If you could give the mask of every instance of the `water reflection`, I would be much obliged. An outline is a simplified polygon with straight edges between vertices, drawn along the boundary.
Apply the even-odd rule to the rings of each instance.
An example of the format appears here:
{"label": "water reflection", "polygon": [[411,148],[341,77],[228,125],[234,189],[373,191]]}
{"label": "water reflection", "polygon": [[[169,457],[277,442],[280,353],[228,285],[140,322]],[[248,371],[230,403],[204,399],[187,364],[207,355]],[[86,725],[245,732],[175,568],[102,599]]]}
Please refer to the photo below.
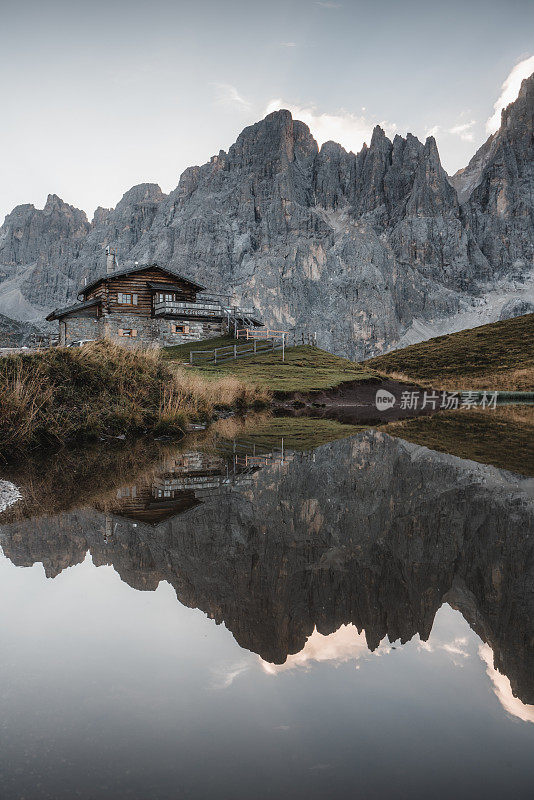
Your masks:
{"label": "water reflection", "polygon": [[[331,442],[309,452],[289,451],[283,441],[258,444],[253,437],[209,440],[177,449],[162,445],[149,465],[134,466],[140,454],[127,456],[128,469],[100,470],[85,491],[82,483],[63,502],[62,514],[51,504],[46,515],[37,513],[38,499],[48,495],[33,482],[33,501],[7,511],[1,518],[0,541],[6,556],[18,567],[41,563],[51,579],[90,554],[95,565],[112,565],[123,581],[138,590],[154,590],[162,580],[170,583],[182,605],[200,609],[217,622],[225,624],[241,647],[258,654],[271,674],[319,661],[351,660],[387,647],[387,641],[405,643],[418,634],[423,643],[429,639],[436,613],[444,602],[458,610],[487,647],[481,651],[501,704],[522,719],[531,719],[531,710],[518,711],[522,704],[534,704],[534,616],[533,583],[534,481],[498,469],[438,453],[375,431],[366,431],[353,438]],[[48,474],[46,492],[53,494]]]}

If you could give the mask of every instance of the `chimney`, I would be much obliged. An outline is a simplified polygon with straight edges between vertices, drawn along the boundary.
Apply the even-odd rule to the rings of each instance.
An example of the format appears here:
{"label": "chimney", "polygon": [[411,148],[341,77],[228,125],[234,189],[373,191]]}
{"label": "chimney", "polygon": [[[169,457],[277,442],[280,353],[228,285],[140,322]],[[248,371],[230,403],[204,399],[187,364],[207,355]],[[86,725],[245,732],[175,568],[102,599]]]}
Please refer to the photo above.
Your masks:
{"label": "chimney", "polygon": [[106,248],[106,273],[109,274],[114,272],[116,265],[116,257],[114,251],[113,253],[108,245]]}

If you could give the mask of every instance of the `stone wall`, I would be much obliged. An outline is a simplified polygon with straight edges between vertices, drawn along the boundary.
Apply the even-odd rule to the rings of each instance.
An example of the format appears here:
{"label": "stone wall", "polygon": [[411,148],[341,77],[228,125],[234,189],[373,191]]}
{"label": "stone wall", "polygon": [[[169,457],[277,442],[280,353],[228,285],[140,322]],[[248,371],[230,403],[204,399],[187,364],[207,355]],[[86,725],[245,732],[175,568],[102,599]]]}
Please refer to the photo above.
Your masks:
{"label": "stone wall", "polygon": [[77,340],[84,339],[96,339],[101,337],[101,332],[100,320],[95,317],[80,316],[78,317],[69,317],[59,322],[60,344],[68,345]]}
{"label": "stone wall", "polygon": [[[68,345],[77,340],[107,338],[118,344],[128,347],[146,347],[167,346],[187,343],[193,341],[200,341],[222,335],[225,331],[224,322],[204,322],[197,319],[189,321],[185,320],[171,320],[160,318],[144,318],[137,315],[124,313],[120,314],[105,315],[99,319],[80,316],[72,316],[59,323],[61,336],[62,324],[66,327],[64,339],[60,338],[60,344]],[[186,328],[184,332],[176,331],[182,324]],[[132,335],[125,335],[125,331],[131,331]]]}

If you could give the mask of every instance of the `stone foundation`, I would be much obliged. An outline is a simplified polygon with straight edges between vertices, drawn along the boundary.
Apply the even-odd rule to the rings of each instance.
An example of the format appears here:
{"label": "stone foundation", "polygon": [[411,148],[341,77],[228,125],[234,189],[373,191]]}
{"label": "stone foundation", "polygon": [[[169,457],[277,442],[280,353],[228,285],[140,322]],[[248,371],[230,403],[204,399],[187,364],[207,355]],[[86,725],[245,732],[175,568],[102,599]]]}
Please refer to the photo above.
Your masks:
{"label": "stone foundation", "polygon": [[128,347],[147,347],[168,346],[203,340],[223,335],[226,331],[224,323],[220,322],[193,320],[172,320],[161,318],[149,318],[131,314],[112,314],[98,318],[94,317],[77,316],[67,317],[59,322],[60,345],[68,345],[77,340],[107,338],[115,343]]}

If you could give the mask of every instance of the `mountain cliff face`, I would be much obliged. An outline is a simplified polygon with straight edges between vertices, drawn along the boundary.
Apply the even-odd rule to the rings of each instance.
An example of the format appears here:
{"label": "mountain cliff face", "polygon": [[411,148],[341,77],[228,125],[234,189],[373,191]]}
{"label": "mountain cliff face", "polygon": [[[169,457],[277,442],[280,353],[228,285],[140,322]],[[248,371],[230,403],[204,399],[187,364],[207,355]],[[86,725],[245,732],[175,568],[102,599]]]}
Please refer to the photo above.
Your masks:
{"label": "mountain cliff face", "polygon": [[21,319],[32,319],[73,298],[85,279],[103,273],[103,248],[109,244],[116,250],[122,266],[134,261],[167,264],[216,290],[234,290],[237,300],[256,305],[270,326],[317,331],[320,346],[345,355],[366,357],[394,346],[417,320],[426,323],[464,311],[488,290],[506,287],[495,317],[527,278],[534,263],[533,139],[534,75],[523,84],[518,100],[503,112],[501,129],[483,146],[466,169],[448,181],[432,136],[424,144],[411,134],[389,140],[378,126],[369,144],[356,155],[329,141],[319,149],[307,126],[282,110],[245,129],[227,153],[222,151],[203,166],[189,168],[182,174],[178,187],[166,197],[155,184],[143,184],[128,191],[114,210],[98,209],[91,223],[77,210],[51,195],[43,211],[20,205],[6,219],[0,235],[0,312]]}

